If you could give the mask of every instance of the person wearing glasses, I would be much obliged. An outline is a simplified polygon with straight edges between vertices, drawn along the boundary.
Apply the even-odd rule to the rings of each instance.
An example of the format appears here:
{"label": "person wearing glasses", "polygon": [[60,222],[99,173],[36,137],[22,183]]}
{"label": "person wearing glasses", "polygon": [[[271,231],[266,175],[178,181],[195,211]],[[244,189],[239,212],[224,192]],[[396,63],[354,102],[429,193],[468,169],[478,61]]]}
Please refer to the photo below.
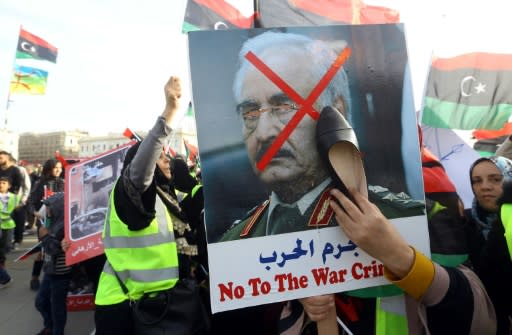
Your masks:
{"label": "person wearing glasses", "polygon": [[[241,48],[239,55],[240,66],[233,81],[233,93],[237,104],[236,109],[242,121],[242,132],[249,160],[254,172],[270,192],[268,200],[250,210],[243,219],[237,221],[225,232],[220,241],[287,233],[336,225],[333,213],[329,206],[330,192],[333,187],[340,189],[355,188],[372,199],[388,218],[424,214],[424,204],[411,198],[407,206],[402,206],[399,201],[394,200],[396,195],[385,188],[378,186],[368,187],[355,133],[350,125],[351,113],[351,101],[347,75],[343,68],[339,69],[313,104],[313,110],[302,107],[297,97],[291,97],[279,88],[244,57],[249,51],[254,54],[305,100],[338,56],[325,42],[294,34],[269,31],[248,40]],[[341,126],[343,132],[339,142],[341,148],[336,155],[338,170],[334,171],[331,158],[327,158],[330,144],[323,143],[319,136],[331,122]],[[277,144],[284,134],[288,135],[281,145]]]}

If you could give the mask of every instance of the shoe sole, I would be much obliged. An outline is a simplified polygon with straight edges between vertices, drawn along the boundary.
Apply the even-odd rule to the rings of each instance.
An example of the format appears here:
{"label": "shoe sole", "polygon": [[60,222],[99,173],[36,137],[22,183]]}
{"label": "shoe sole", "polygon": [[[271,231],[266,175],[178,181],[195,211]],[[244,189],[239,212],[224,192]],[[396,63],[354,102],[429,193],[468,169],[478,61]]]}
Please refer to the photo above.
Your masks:
{"label": "shoe sole", "polygon": [[328,154],[331,165],[341,181],[344,183],[347,188],[355,188],[368,199],[368,191],[365,173],[359,150],[350,142],[339,142],[330,147]]}

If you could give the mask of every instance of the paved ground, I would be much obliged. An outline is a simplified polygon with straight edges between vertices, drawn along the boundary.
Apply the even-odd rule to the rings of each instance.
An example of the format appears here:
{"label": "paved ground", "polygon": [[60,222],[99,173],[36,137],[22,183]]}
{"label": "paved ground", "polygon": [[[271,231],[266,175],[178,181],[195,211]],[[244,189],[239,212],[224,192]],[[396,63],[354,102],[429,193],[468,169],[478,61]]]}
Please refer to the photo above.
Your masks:
{"label": "paved ground", "polygon": [[[36,292],[30,290],[29,285],[33,261],[33,258],[17,262],[12,261],[36,243],[35,236],[25,236],[24,241],[19,250],[11,252],[8,256],[7,269],[13,280],[12,284],[7,288],[0,290],[0,334],[4,335],[36,335],[43,327],[42,318],[34,306],[34,301]],[[69,312],[66,328],[66,334],[71,335],[90,335],[94,328],[93,311],[84,311],[82,312]]]}

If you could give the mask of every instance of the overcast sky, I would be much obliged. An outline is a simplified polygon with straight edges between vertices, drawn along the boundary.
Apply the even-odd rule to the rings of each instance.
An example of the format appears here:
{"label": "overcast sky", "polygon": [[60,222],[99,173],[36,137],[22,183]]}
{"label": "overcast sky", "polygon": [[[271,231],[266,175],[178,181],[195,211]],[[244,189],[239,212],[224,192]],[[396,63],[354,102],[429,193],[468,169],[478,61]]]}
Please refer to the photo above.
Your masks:
{"label": "overcast sky", "polygon": [[[190,98],[186,35],[180,33],[186,0],[72,0],[1,0],[0,5],[0,88],[0,126],[4,123],[6,101],[20,25],[28,31],[45,39],[59,49],[57,64],[49,72],[47,92],[45,96],[15,97],[7,114],[8,128],[16,132],[31,131],[47,131],[67,129],[83,129],[94,133],[121,132],[127,127],[137,130],[147,130],[164,106],[163,86],[170,74],[178,74],[183,78],[185,85],[182,114]],[[506,1],[490,0],[484,2],[455,0],[447,1],[369,0],[365,2],[398,9],[405,25],[416,108],[419,109],[432,50],[437,48],[444,55],[483,50],[512,53],[505,26],[510,12]]]}

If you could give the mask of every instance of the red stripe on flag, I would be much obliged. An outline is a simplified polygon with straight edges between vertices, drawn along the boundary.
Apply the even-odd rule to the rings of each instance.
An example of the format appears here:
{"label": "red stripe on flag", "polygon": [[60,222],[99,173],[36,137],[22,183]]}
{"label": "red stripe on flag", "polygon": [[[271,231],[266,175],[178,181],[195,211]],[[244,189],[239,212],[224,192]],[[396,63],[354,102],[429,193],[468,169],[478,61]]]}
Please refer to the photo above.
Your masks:
{"label": "red stripe on flag", "polygon": [[473,137],[479,140],[484,139],[491,139],[503,136],[512,134],[512,123],[508,122],[506,122],[502,129],[497,130],[477,129],[472,132]]}
{"label": "red stripe on flag", "polygon": [[224,18],[232,24],[240,28],[248,28],[252,27],[253,19],[255,14],[253,14],[249,17],[245,17],[239,10],[228,3],[222,0],[190,0],[195,2],[198,4],[208,8]]}
{"label": "red stripe on flag", "polygon": [[21,37],[39,46],[45,47],[46,48],[56,53],[57,53],[57,48],[50,44],[46,41],[35,35],[28,32],[22,28],[20,30],[20,37]]}
{"label": "red stripe on flag", "polygon": [[470,53],[450,58],[435,58],[432,62],[432,67],[441,70],[452,70],[468,68],[473,68],[483,70],[494,70],[498,71],[503,70],[512,70],[512,54],[502,54],[490,53],[476,52],[474,53]]}

